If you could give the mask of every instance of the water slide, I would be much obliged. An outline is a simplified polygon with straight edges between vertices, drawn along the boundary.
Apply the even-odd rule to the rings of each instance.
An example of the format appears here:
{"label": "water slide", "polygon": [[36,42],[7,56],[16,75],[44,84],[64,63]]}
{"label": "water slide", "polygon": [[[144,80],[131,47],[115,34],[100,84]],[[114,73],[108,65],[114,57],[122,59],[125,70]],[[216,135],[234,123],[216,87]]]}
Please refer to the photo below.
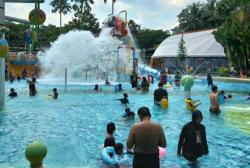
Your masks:
{"label": "water slide", "polygon": [[154,78],[158,80],[160,76],[160,71],[157,70],[149,67],[145,65],[140,64],[138,65],[139,71],[142,75],[145,74],[149,74],[153,76]]}

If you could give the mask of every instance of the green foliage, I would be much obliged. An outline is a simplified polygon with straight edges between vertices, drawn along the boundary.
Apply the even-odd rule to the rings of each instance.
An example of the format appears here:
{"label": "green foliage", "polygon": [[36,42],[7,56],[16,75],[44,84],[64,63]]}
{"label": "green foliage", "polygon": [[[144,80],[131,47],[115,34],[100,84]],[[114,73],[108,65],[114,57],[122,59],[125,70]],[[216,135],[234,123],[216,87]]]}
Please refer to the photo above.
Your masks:
{"label": "green foliage", "polygon": [[71,29],[86,30],[91,31],[93,34],[98,35],[100,32],[99,22],[98,21],[94,16],[89,10],[84,10],[82,14],[77,18],[73,18],[71,22],[70,20],[69,23],[65,25],[65,30],[68,31],[73,30]]}
{"label": "green foliage", "polygon": [[140,25],[134,22],[136,21],[132,20],[129,20],[128,22],[128,26],[131,33],[137,45],[137,47],[141,49],[141,50],[145,49],[145,53],[146,59],[150,59],[156,49],[160,43],[168,37],[170,36],[170,32],[168,31],[147,29],[142,29]]}
{"label": "green foliage", "polygon": [[241,1],[237,1],[237,5],[234,11],[230,12],[230,14],[226,19],[225,23],[217,29],[218,30],[214,32],[214,35],[217,41],[224,47],[226,55],[228,56],[230,62],[238,71],[241,69],[246,69],[250,68],[250,59],[249,61],[250,55],[250,2],[244,2],[244,0],[239,0]]}
{"label": "green foliage", "polygon": [[216,0],[207,0],[209,1],[205,4],[201,4],[200,2],[196,3],[191,3],[193,4],[189,5],[184,9],[181,12],[178,16],[179,26],[176,27],[172,30],[174,34],[175,34],[183,32],[194,31],[203,29],[207,29],[216,27],[217,20],[215,15],[216,7]]}
{"label": "green foliage", "polygon": [[179,48],[178,49],[177,55],[179,59],[181,62],[185,61],[185,60],[187,56],[187,49],[185,45],[185,40],[184,42],[183,33],[182,36],[178,44]]}
{"label": "green foliage", "polygon": [[50,3],[51,6],[53,7],[52,12],[54,13],[58,12],[63,14],[65,15],[69,12],[71,11],[71,6],[69,2],[68,4],[68,0],[52,0]]}
{"label": "green foliage", "polygon": [[250,0],[207,0],[207,3],[194,3],[188,6],[178,15],[179,25],[172,30],[174,34],[186,32],[193,31],[208,29],[213,28],[217,28],[217,31],[214,32],[215,37],[218,42],[221,43],[224,48],[225,52],[228,57],[230,62],[237,70],[250,68],[250,41],[249,43],[250,35]]}
{"label": "green foliage", "polygon": [[61,16],[62,14],[65,15],[69,12],[71,11],[71,6],[69,2],[68,4],[68,0],[52,0],[50,3],[51,6],[53,7],[52,12],[54,13],[59,12],[60,16],[60,28],[62,25],[62,16]]}
{"label": "green foliage", "polygon": [[6,38],[8,41],[10,48],[17,47],[24,47],[25,45],[24,38],[24,34],[25,30],[29,29],[29,26],[27,25],[21,24],[17,24],[10,22],[6,22],[5,25],[9,30],[6,34]]}
{"label": "green foliage", "polygon": [[142,49],[146,49],[145,50],[146,57],[150,59],[156,49],[160,43],[168,37],[170,36],[170,32],[169,31],[157,30],[145,29],[141,29],[141,26],[134,22],[136,21],[132,20],[129,20],[128,25],[128,26],[133,37],[134,38],[138,48]]}
{"label": "green foliage", "polygon": [[94,4],[94,1],[92,0],[70,0],[75,3],[74,4],[72,7],[75,13],[74,12],[75,17],[79,17],[78,16],[83,14],[84,10],[92,11],[91,10],[91,6],[89,5]]}
{"label": "green foliage", "polygon": [[170,32],[169,31],[157,30],[143,29],[138,31],[137,40],[140,48],[142,49],[146,49],[146,56],[150,56],[151,57],[156,49],[160,43],[168,37],[170,36]]}
{"label": "green foliage", "polygon": [[50,25],[46,26],[41,26],[37,33],[38,35],[38,46],[39,48],[50,47],[50,43],[56,41],[54,40],[58,40],[57,39],[60,34],[60,28],[57,27],[53,25]]}
{"label": "green foliage", "polygon": [[93,34],[98,35],[100,31],[99,23],[97,18],[95,18],[93,14],[91,12],[91,8],[90,4],[94,4],[94,1],[92,0],[70,0],[76,3],[73,6],[74,14],[74,18],[69,23],[65,25],[65,30],[68,31],[73,29],[84,30],[88,30],[92,32]]}
{"label": "green foliage", "polygon": [[228,77],[230,74],[230,72],[229,68],[225,67],[219,67],[217,70],[218,75],[220,76],[224,76]]}

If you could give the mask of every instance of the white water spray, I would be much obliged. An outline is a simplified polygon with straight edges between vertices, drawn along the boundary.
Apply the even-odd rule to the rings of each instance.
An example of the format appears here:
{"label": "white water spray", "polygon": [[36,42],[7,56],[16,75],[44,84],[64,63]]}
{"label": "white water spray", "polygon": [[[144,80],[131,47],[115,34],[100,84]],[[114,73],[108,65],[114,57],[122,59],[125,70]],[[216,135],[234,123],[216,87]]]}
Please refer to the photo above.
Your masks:
{"label": "white water spray", "polygon": [[128,65],[131,60],[131,53],[129,53],[127,49],[118,52],[120,56],[118,61],[117,48],[124,43],[117,39],[112,37],[110,34],[111,29],[105,27],[98,38],[94,37],[89,31],[70,31],[69,33],[59,36],[58,40],[53,43],[51,48],[46,52],[45,56],[40,59],[42,66],[43,74],[42,79],[47,82],[64,82],[64,71],[66,67],[68,70],[68,81],[71,82],[89,83],[94,82],[103,81],[108,78],[111,81],[115,81],[116,78],[117,62],[123,62],[118,64],[118,70],[131,66]]}

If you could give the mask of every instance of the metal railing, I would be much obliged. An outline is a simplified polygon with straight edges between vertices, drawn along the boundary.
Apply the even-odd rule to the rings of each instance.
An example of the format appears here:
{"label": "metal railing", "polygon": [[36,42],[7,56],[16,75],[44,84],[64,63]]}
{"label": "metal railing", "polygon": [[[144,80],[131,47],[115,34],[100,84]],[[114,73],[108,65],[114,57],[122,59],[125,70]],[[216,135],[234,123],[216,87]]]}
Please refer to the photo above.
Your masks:
{"label": "metal railing", "polygon": [[37,64],[39,63],[39,59],[37,58],[36,54],[23,54],[11,53],[8,58],[8,60],[11,64],[18,65],[32,65]]}

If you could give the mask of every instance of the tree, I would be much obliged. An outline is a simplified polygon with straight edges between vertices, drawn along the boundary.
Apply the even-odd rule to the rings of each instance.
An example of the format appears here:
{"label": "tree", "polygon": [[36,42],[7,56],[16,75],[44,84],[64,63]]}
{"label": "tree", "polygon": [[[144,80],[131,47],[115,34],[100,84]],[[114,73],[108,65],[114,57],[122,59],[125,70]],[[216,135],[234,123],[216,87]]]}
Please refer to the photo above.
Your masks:
{"label": "tree", "polygon": [[82,15],[84,11],[85,10],[89,10],[90,12],[92,8],[91,8],[90,4],[94,4],[94,1],[92,0],[70,0],[75,3],[72,7],[75,12],[74,14],[76,18],[77,17],[79,16],[77,15]]}
{"label": "tree", "polygon": [[67,31],[74,29],[84,30],[88,30],[97,35],[100,31],[98,19],[97,20],[91,12],[91,8],[90,4],[94,4],[94,1],[92,0],[71,0],[77,3],[73,5],[73,9],[75,13],[74,12],[74,17],[65,27]]}
{"label": "tree", "polygon": [[[111,13],[113,16],[114,12],[114,4],[116,1],[117,0],[112,0],[112,13]],[[104,0],[104,3],[108,2],[106,1],[108,0]]]}
{"label": "tree", "polygon": [[84,10],[82,14],[81,14],[79,18],[74,18],[66,25],[65,26],[66,31],[73,30],[71,29],[87,30],[92,32],[93,34],[98,35],[100,31],[99,24],[98,20],[96,19],[92,13],[91,14],[89,10]]}
{"label": "tree", "polygon": [[177,16],[178,18],[179,24],[179,28],[185,32],[190,31],[199,30],[203,28],[204,26],[202,19],[203,9],[202,10],[202,6],[199,2],[197,3],[192,3],[192,4],[187,6],[187,8],[183,9],[179,15]]}
{"label": "tree", "polygon": [[[202,14],[202,18],[203,22],[205,25],[205,27],[203,27],[207,29],[210,28],[215,28],[218,24],[218,20],[216,16],[216,10],[217,0],[208,0],[206,4],[203,5],[202,10],[203,11]],[[219,25],[221,25],[220,23]]]}
{"label": "tree", "polygon": [[51,6],[53,7],[52,12],[54,13],[59,12],[60,16],[60,30],[61,32],[62,22],[62,14],[65,15],[69,12],[71,11],[71,6],[69,2],[68,4],[68,0],[52,0],[50,3]]}
{"label": "tree", "polygon": [[241,1],[239,0],[220,0],[217,4],[216,10],[216,14],[217,20],[219,25],[222,25],[228,17],[239,5],[238,1]]}
{"label": "tree", "polygon": [[234,10],[230,12],[229,11],[230,15],[226,18],[226,20],[214,33],[215,38],[224,48],[226,55],[227,55],[230,62],[237,70],[246,69],[250,68],[250,2],[248,1],[242,0],[238,0]]}
{"label": "tree", "polygon": [[25,44],[24,37],[24,33],[28,28],[29,30],[29,25],[21,24],[16,24],[12,22],[6,22],[5,25],[9,30],[6,34],[6,38],[8,41],[10,48],[11,49],[18,48],[16,49],[20,48],[24,48]]}
{"label": "tree", "polygon": [[149,60],[160,43],[168,37],[170,36],[170,32],[168,31],[158,30],[144,29],[143,29],[138,31],[137,41],[138,43],[138,47],[142,48],[140,49],[145,49],[145,53],[148,59],[149,57]]}
{"label": "tree", "polygon": [[181,38],[178,44],[179,48],[178,49],[177,55],[180,61],[183,62],[184,62],[187,56],[187,48],[186,48],[183,34],[182,34]]}
{"label": "tree", "polygon": [[186,68],[187,64],[186,60],[187,54],[187,48],[186,48],[184,39],[183,34],[182,34],[181,38],[178,44],[179,47],[177,52],[177,56],[179,61],[178,62],[179,66],[184,73],[186,72],[187,74],[188,72],[187,68],[186,70],[187,66]]}

